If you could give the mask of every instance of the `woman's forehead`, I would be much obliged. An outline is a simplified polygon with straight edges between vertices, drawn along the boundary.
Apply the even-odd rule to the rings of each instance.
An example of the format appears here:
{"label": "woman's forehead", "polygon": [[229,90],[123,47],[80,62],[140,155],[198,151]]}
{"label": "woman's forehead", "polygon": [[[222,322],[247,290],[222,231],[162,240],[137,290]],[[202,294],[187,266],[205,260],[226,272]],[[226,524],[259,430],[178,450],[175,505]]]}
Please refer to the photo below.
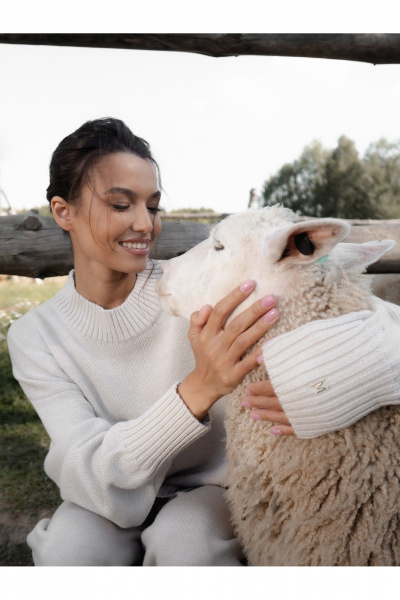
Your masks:
{"label": "woman's forehead", "polygon": [[131,190],[131,187],[139,184],[154,188],[153,192],[158,189],[157,174],[153,164],[148,159],[144,159],[132,153],[116,153],[102,157],[96,164],[93,170],[93,175],[95,179],[103,182],[109,187],[127,187]]}

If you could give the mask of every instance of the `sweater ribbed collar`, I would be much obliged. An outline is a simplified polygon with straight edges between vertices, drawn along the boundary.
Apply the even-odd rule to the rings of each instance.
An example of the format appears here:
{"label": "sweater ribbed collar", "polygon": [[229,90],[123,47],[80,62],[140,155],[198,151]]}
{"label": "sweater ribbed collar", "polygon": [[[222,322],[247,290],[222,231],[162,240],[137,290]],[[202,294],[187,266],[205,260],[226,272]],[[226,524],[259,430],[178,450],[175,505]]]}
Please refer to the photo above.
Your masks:
{"label": "sweater ribbed collar", "polygon": [[154,262],[149,264],[146,270],[138,274],[134,288],[124,303],[115,308],[105,309],[82,296],[76,291],[74,279],[74,269],[70,272],[67,282],[61,291],[54,297],[58,308],[69,327],[86,336],[104,342],[121,342],[138,335],[148,328],[159,317],[161,310],[155,290],[155,284],[161,275],[160,263]]}

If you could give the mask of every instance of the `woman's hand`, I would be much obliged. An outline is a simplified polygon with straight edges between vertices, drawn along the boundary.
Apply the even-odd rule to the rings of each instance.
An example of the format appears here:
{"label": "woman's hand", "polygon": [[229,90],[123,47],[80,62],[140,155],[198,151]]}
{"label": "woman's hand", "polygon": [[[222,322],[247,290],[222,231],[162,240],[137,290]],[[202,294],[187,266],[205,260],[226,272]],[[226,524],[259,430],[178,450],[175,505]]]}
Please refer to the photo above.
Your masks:
{"label": "woman's hand", "polygon": [[253,383],[246,385],[246,396],[242,401],[242,405],[247,408],[251,408],[250,417],[256,420],[262,420],[272,422],[276,424],[268,431],[275,435],[296,435],[277,397],[269,380]]}
{"label": "woman's hand", "polygon": [[192,314],[188,335],[195,356],[196,364],[194,371],[179,385],[178,392],[191,411],[197,418],[202,419],[214,403],[223,396],[232,392],[245,376],[260,363],[261,348],[254,348],[247,356],[243,355],[272,327],[279,317],[277,309],[275,308],[276,300],[273,296],[268,296],[256,302],[237,316],[225,327],[226,321],[235,308],[251,294],[255,287],[254,281],[249,280],[234,290],[212,308],[208,305],[203,306],[199,311]]}

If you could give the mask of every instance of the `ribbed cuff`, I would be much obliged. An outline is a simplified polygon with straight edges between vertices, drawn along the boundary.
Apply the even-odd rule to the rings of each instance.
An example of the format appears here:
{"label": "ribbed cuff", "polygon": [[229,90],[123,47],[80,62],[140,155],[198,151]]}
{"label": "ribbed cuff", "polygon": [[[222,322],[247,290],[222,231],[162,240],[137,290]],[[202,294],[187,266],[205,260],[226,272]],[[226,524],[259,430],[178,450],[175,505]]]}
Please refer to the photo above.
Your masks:
{"label": "ribbed cuff", "polygon": [[331,319],[315,321],[270,340],[263,348],[264,361],[274,389],[298,438],[312,438],[349,426],[370,412],[381,406],[400,403],[400,316],[395,319],[384,303],[377,305],[376,311],[362,311]]}
{"label": "ribbed cuff", "polygon": [[176,391],[178,381],[148,410],[140,417],[132,422],[128,422],[123,425],[120,431],[124,452],[122,461],[126,469],[134,468],[139,477],[142,470],[144,476],[148,476],[148,473],[155,473],[165,461],[172,459],[187,446],[208,432],[210,426],[208,421],[201,422],[193,416]]}

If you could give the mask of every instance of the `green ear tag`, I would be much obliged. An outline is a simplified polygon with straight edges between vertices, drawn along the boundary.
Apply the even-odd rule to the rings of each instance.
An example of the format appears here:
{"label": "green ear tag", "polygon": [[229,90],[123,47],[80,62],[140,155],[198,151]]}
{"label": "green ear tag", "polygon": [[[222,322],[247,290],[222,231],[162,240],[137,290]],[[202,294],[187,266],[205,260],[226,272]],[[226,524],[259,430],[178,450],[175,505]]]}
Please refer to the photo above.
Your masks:
{"label": "green ear tag", "polygon": [[328,257],[328,255],[326,255],[322,257],[315,262],[317,263],[323,263],[327,261]]}

